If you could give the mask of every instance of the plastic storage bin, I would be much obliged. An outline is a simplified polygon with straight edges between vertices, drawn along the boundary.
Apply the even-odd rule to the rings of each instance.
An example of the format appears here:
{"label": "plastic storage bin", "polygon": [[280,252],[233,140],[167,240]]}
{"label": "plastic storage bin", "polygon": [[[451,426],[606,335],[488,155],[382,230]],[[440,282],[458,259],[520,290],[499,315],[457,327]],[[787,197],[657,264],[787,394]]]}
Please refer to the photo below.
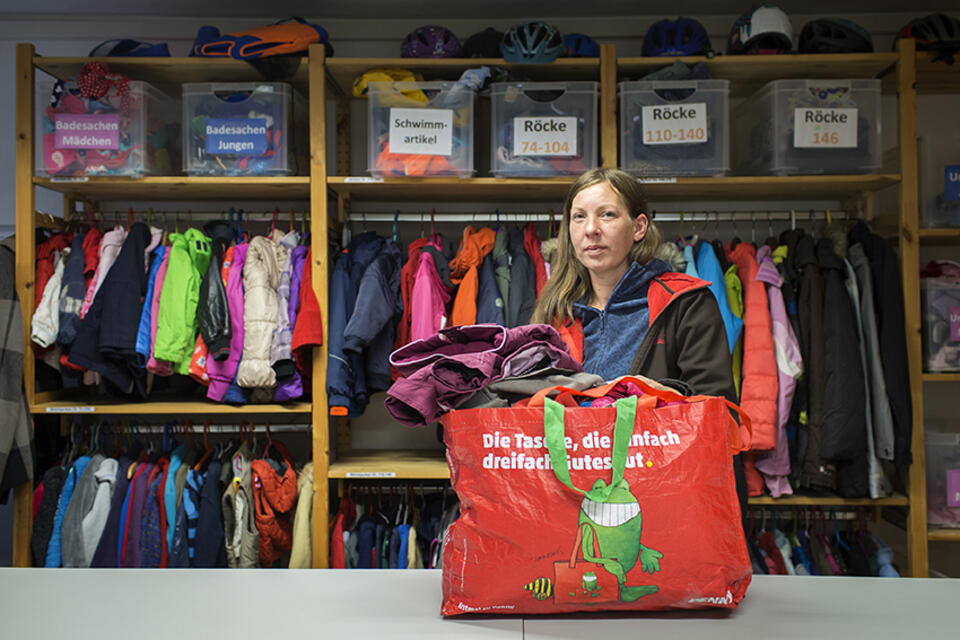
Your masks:
{"label": "plastic storage bin", "polygon": [[794,79],[772,81],[745,101],[733,113],[733,159],[736,172],[742,174],[851,174],[875,172],[881,168],[881,80],[863,79],[830,79],[814,80]]}
{"label": "plastic storage bin", "polygon": [[919,182],[920,226],[925,227],[960,227],[960,129],[945,127],[935,136],[919,138]]}
{"label": "plastic storage bin", "polygon": [[474,170],[474,153],[473,138],[475,91],[452,82],[372,82],[368,84],[368,170],[374,177],[409,176],[445,176],[470,177]]}
{"label": "plastic storage bin", "polygon": [[922,278],[921,282],[924,370],[931,372],[951,372],[960,371],[960,281],[948,278]]}
{"label": "plastic storage bin", "polygon": [[721,176],[729,170],[728,80],[685,80],[681,81],[644,81],[622,82],[618,85],[620,113],[621,158],[620,166],[623,170],[642,176],[671,176],[688,175]]}
{"label": "plastic storage bin", "polygon": [[924,435],[925,439],[927,511],[928,527],[941,527],[960,528],[960,434],[927,430]]}
{"label": "plastic storage bin", "polygon": [[298,156],[305,170],[307,117],[305,103],[288,83],[248,83],[188,83],[182,85],[184,130],[183,157],[184,171],[191,175],[241,176],[246,175],[280,176],[298,174]]}
{"label": "plastic storage bin", "polygon": [[37,81],[35,159],[35,175],[52,177],[109,176],[136,177],[179,174],[180,165],[180,114],[179,101],[169,97],[146,82],[130,81],[122,96],[112,89],[98,100],[83,97],[75,82],[58,83],[52,79]]}
{"label": "plastic storage bin", "polygon": [[597,107],[599,95],[599,82],[531,82],[527,83],[495,83],[491,85],[491,173],[498,177],[543,177],[577,175],[597,166]]}

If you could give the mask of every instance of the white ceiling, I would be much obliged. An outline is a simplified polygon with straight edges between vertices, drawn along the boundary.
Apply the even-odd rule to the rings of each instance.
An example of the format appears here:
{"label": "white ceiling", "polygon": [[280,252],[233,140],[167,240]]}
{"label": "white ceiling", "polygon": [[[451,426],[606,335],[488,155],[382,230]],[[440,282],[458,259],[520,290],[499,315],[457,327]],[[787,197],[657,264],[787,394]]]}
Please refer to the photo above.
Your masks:
{"label": "white ceiling", "polygon": [[[278,19],[294,15],[312,18],[445,19],[482,19],[572,17],[588,15],[595,17],[662,14],[664,8],[691,16],[739,14],[753,4],[755,0],[678,0],[672,3],[645,3],[634,0],[605,0],[588,4],[581,0],[555,0],[551,2],[528,0],[348,0],[343,2],[306,3],[301,0],[271,0],[267,2],[248,0],[198,2],[194,0],[154,0],[148,3],[132,0],[46,0],[0,0],[0,13],[80,15],[252,18]],[[959,12],[959,0],[814,0],[781,0],[773,3],[787,11],[805,14],[822,13],[826,14],[904,12],[922,14],[938,11]]]}

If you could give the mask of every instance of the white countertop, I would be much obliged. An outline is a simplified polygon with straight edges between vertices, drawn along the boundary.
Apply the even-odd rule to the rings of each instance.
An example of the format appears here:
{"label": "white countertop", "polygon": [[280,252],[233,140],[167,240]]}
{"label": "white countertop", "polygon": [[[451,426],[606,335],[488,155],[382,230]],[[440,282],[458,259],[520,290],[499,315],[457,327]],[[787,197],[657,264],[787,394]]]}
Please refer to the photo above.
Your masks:
{"label": "white countertop", "polygon": [[738,610],[624,614],[597,613],[549,617],[462,617],[443,619],[439,614],[441,599],[440,572],[421,570],[90,570],[0,569],[0,638],[82,638],[140,640],[147,638],[266,639],[334,638],[349,640],[372,638],[391,640],[442,638],[579,638],[653,638],[661,640],[708,639],[862,639],[960,638],[960,580],[771,576],[756,576]]}

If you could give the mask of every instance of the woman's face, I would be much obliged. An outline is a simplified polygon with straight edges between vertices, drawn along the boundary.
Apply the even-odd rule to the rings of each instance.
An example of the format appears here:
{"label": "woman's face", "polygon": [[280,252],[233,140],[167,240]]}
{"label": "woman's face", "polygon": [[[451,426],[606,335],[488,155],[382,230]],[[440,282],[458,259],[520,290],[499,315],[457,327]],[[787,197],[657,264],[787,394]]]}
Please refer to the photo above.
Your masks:
{"label": "woman's face", "polygon": [[576,257],[589,271],[594,282],[598,277],[607,280],[618,281],[629,267],[629,255],[633,245],[644,237],[647,229],[647,217],[642,214],[632,219],[625,204],[619,194],[613,190],[609,183],[602,182],[583,189],[573,198],[570,215],[570,237]]}

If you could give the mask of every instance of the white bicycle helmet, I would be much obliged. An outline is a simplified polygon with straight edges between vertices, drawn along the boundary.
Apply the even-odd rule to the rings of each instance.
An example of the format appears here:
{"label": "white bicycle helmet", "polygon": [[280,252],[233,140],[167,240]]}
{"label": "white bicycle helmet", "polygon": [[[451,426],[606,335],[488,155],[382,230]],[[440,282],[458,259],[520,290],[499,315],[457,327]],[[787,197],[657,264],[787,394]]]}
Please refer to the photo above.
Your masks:
{"label": "white bicycle helmet", "polygon": [[727,50],[728,54],[750,53],[771,54],[788,52],[792,49],[793,33],[789,16],[780,8],[764,3],[741,15],[735,22],[729,35]]}

